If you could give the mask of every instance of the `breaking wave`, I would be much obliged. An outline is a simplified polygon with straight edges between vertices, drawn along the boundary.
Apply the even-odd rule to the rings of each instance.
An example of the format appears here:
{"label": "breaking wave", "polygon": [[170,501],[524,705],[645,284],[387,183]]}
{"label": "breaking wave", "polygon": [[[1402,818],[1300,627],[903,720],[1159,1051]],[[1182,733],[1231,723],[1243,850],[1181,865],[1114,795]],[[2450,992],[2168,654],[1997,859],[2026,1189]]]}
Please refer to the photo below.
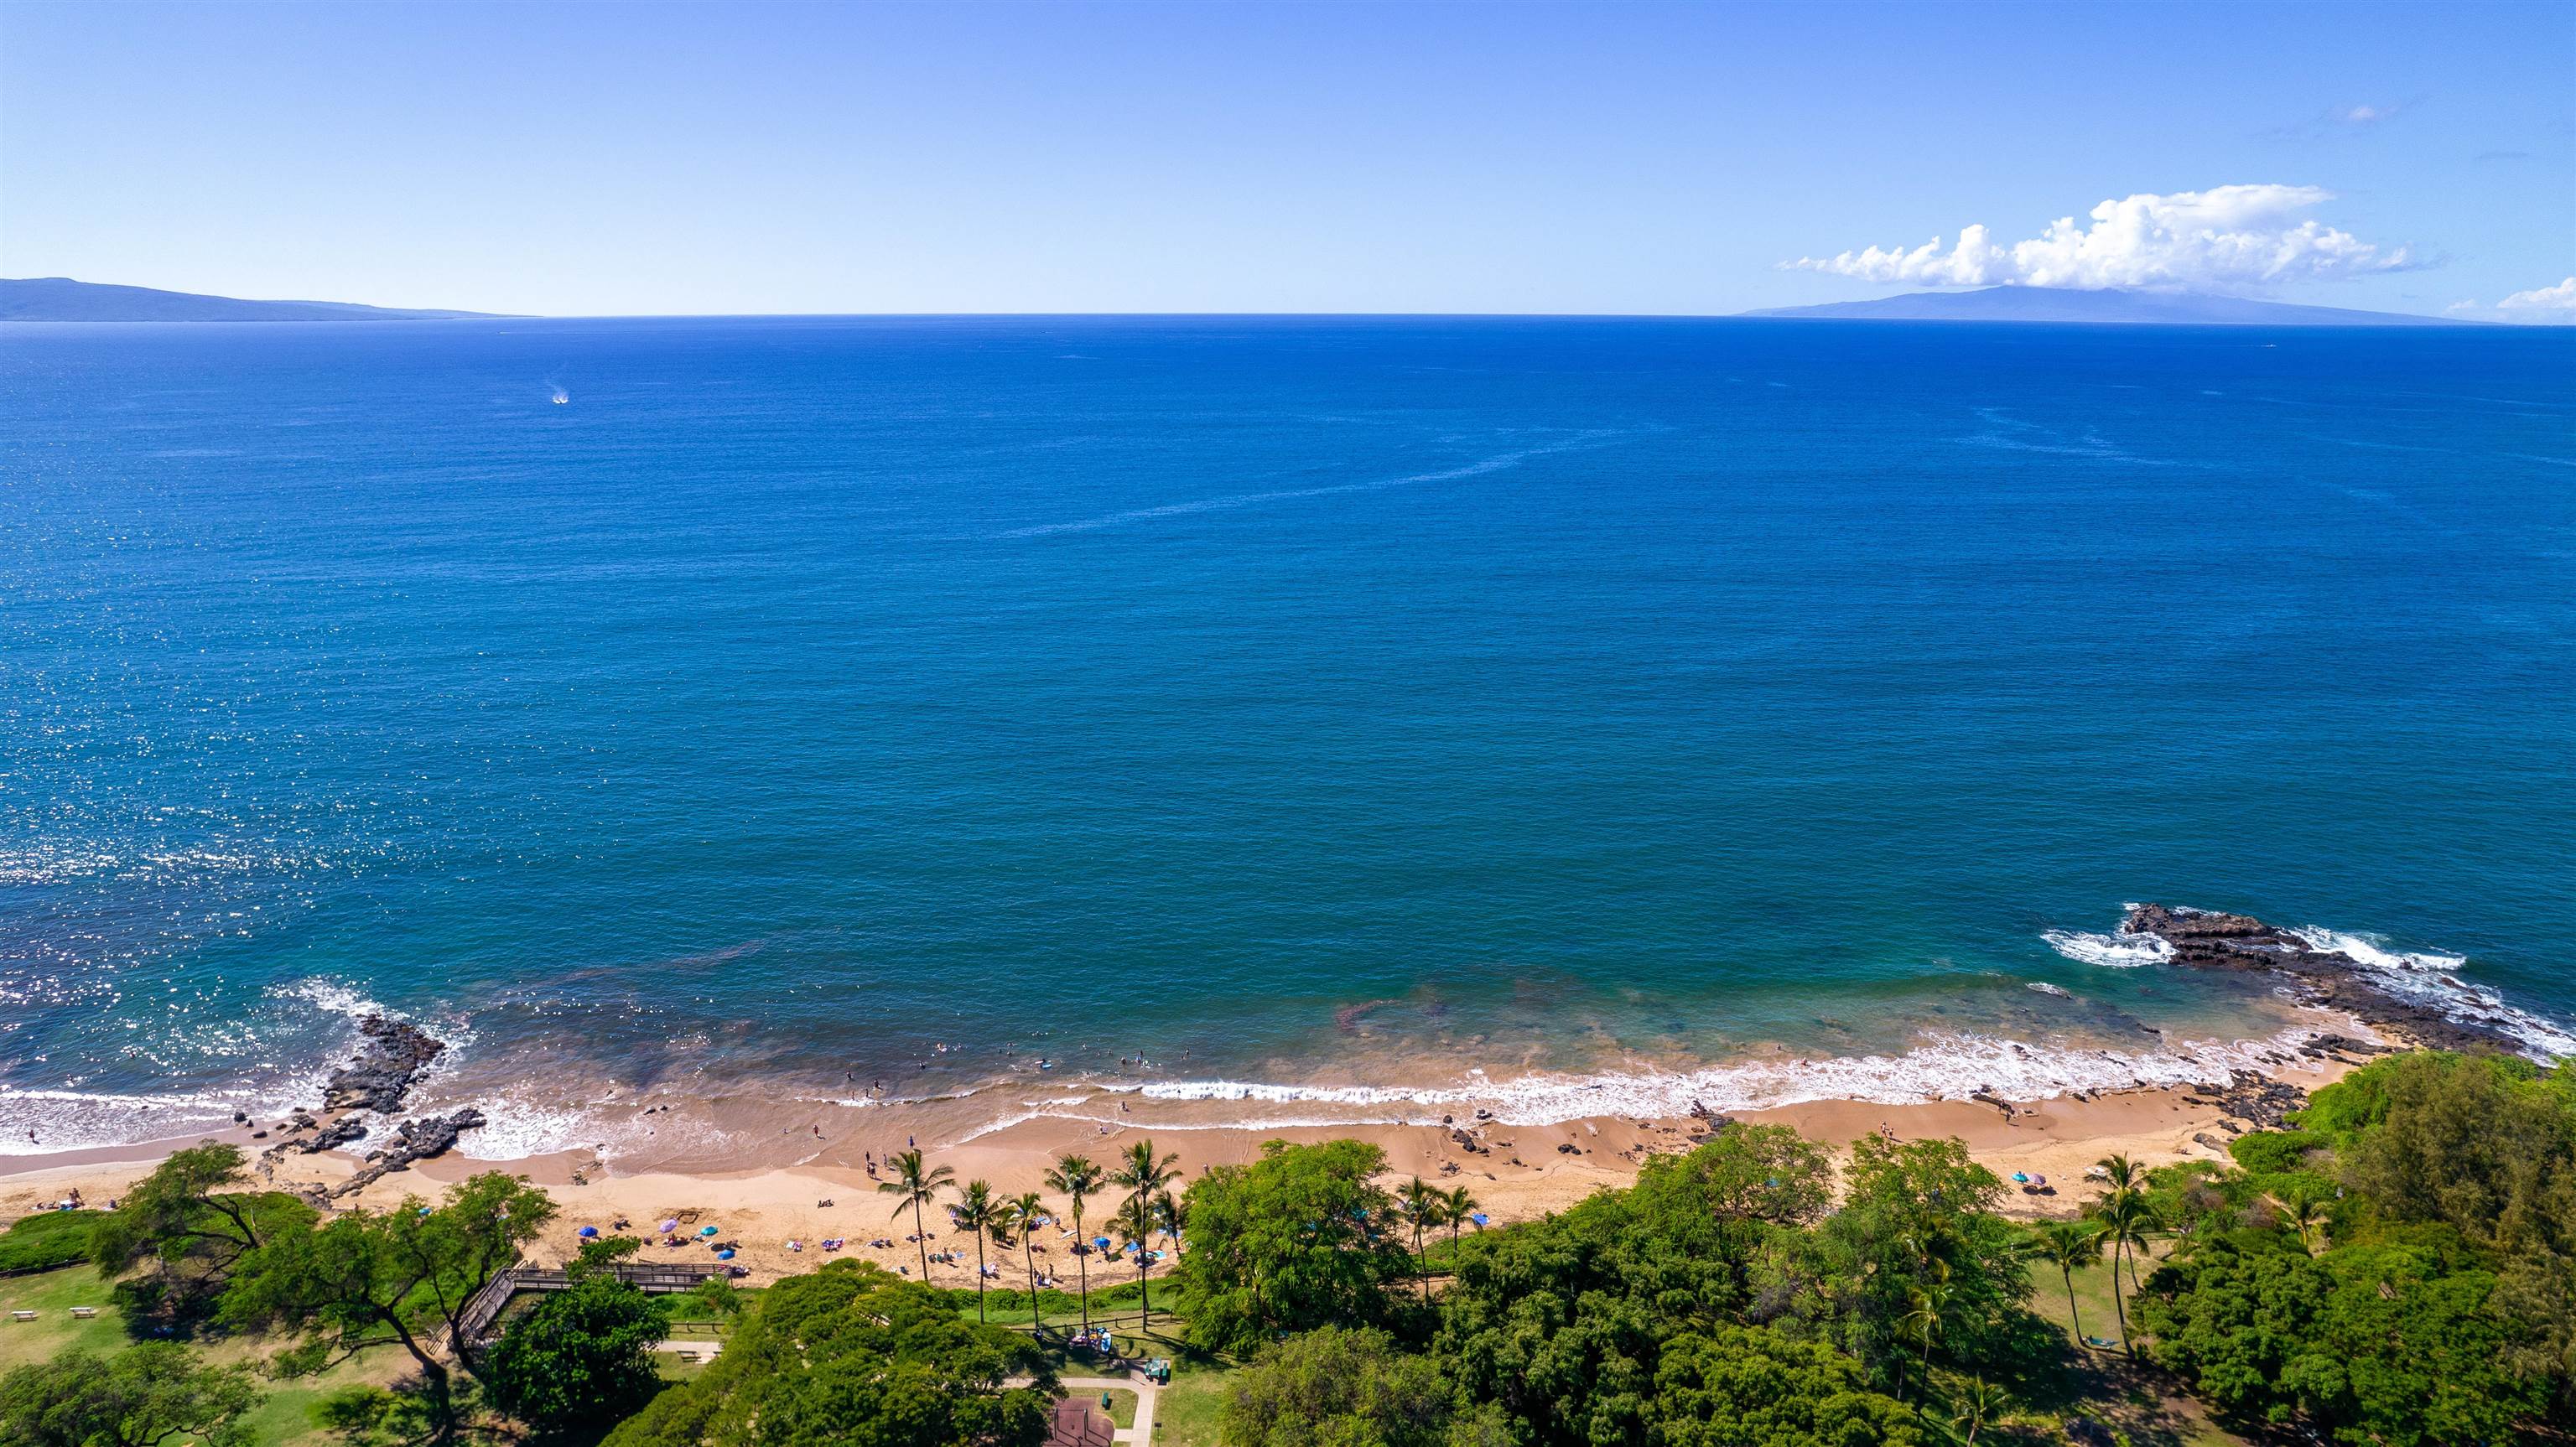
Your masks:
{"label": "breaking wave", "polygon": [[[1699,1106],[1716,1111],[1757,1110],[1825,1100],[1855,1100],[1894,1105],[1965,1099],[1982,1092],[2024,1102],[2086,1092],[2227,1081],[2230,1071],[2305,1066],[2296,1049],[2319,1032],[2299,1028],[2268,1037],[2232,1041],[2167,1039],[2159,1048],[2139,1052],[2046,1045],[1970,1034],[1944,1035],[1901,1055],[1751,1061],[1672,1073],[1609,1072],[1581,1076],[1542,1074],[1511,1081],[1438,1088],[1300,1085],[1222,1080],[1155,1082],[1133,1087],[1145,1099],[1362,1107],[1484,1108],[1505,1125],[1540,1125],[1606,1115],[1673,1117]],[[1363,1124],[1344,1118],[1307,1124]]]}
{"label": "breaking wave", "polygon": [[2119,968],[2130,968],[2166,962],[2174,955],[2171,945],[2160,937],[2149,934],[2133,934],[2124,930],[2106,934],[2055,929],[2044,932],[2041,938],[2062,956],[2089,965]]}
{"label": "breaking wave", "polygon": [[2464,956],[2433,952],[2401,952],[2388,949],[2383,938],[2313,927],[2289,930],[2316,950],[2340,952],[2371,972],[2375,982],[2388,993],[2438,1011],[2455,1020],[2499,1030],[2539,1058],[2576,1059],[2576,1028],[2507,1003],[2497,991],[2459,978],[2457,972],[2467,962]]}

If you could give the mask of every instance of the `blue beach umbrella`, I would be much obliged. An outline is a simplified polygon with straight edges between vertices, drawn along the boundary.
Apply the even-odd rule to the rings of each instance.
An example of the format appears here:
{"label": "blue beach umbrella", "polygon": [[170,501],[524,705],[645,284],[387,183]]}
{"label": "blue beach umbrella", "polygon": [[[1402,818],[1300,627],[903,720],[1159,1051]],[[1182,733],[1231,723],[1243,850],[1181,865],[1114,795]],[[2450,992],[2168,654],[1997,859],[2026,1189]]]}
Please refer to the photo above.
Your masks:
{"label": "blue beach umbrella", "polygon": [[713,1225],[708,1225],[701,1228],[697,1233],[699,1237],[704,1238],[712,1237],[718,1234],[718,1228]]}
{"label": "blue beach umbrella", "polygon": [[1489,1224],[1489,1217],[1484,1212],[1471,1213],[1470,1219],[1472,1223],[1480,1227]]}
{"label": "blue beach umbrella", "polygon": [[585,1225],[578,1229],[578,1236],[584,1239],[589,1239],[597,1237],[599,1233],[596,1227]]}

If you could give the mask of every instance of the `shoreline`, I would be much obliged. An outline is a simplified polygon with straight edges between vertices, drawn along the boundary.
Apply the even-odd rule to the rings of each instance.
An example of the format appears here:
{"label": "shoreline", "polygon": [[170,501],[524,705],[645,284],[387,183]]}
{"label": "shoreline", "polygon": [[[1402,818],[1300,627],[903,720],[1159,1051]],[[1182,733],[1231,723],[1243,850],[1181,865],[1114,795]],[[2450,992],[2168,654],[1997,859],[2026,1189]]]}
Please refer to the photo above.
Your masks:
{"label": "shoreline", "polygon": [[[933,1164],[951,1166],[959,1182],[983,1178],[1008,1195],[1043,1188],[1040,1176],[1057,1155],[1076,1150],[1103,1161],[1144,1137],[1179,1158],[1183,1184],[1210,1166],[1253,1160],[1266,1140],[1361,1139],[1386,1150],[1391,1181],[1418,1174],[1440,1186],[1466,1185],[1498,1226],[1564,1209],[1597,1190],[1630,1184],[1650,1154],[1688,1149],[1712,1124],[1699,1116],[1603,1114],[1535,1125],[1458,1118],[1451,1124],[1248,1125],[1189,1121],[1184,1114],[1150,1109],[1110,1125],[1043,1115],[991,1127],[962,1142],[923,1141]],[[849,1239],[848,1254],[914,1275],[920,1254],[865,1167],[870,1145],[780,1132],[762,1161],[626,1167],[584,1151],[559,1151],[498,1163],[449,1152],[383,1175],[331,1204],[384,1209],[487,1170],[505,1169],[548,1189],[562,1210],[529,1257],[541,1265],[570,1259],[583,1225],[646,1235],[654,1221],[691,1212],[738,1242],[744,1285],[762,1285],[834,1259],[814,1245],[829,1236]],[[2153,1166],[2191,1159],[2225,1160],[2225,1141],[2255,1124],[2220,1101],[2215,1084],[2151,1086],[2018,1101],[1997,1097],[1900,1104],[1834,1098],[1728,1113],[1737,1122],[1786,1125],[1838,1152],[1863,1134],[1887,1129],[1902,1138],[1958,1136],[1977,1161],[2008,1180],[2016,1171],[2047,1178],[2050,1194],[2010,1193],[2005,1213],[2030,1218],[2072,1215],[2087,1197],[2083,1169],[2114,1151]],[[74,1189],[95,1205],[120,1195],[170,1151],[201,1138],[176,1139],[48,1157],[0,1158],[0,1218],[37,1211]],[[349,1184],[363,1163],[341,1151],[276,1156],[275,1185],[328,1193]],[[2357,1067],[2346,1058],[2301,1058],[2262,1078],[2312,1092]],[[944,1126],[932,1103],[878,1107],[884,1127],[919,1138]],[[1062,1227],[1036,1244],[1042,1272],[1072,1273]],[[950,1232],[935,1205],[928,1216],[932,1249],[972,1249],[972,1239]],[[1019,1254],[987,1248],[1004,1288],[1027,1281]],[[639,1260],[703,1261],[698,1248],[647,1246]],[[973,1267],[933,1265],[934,1283],[973,1286]],[[1131,1270],[1104,1263],[1095,1287],[1133,1278]],[[245,1126],[209,1138],[255,1146]],[[1116,1204],[1101,1196],[1086,1215],[1096,1225]]]}
{"label": "shoreline", "polygon": [[[465,1157],[495,1164],[584,1152],[625,1171],[755,1169],[814,1163],[855,1137],[886,1153],[899,1137],[958,1147],[1037,1119],[1085,1121],[1105,1132],[1142,1121],[1172,1132],[1416,1126],[1468,1118],[1526,1127],[1600,1118],[1759,1113],[1832,1100],[1898,1107],[1977,1097],[2021,1102],[2220,1081],[2342,1051],[2366,1055],[2385,1041],[2436,1048],[2513,1050],[2536,1058],[2576,1054],[2576,1031],[2457,978],[2458,956],[2392,955],[2360,939],[2193,908],[2130,904],[2115,934],[2045,933],[2053,948],[2079,963],[2169,969],[2224,988],[2229,1008],[2163,1024],[2042,982],[2027,988],[2073,1005],[2077,1018],[1956,1022],[1937,1006],[1877,1053],[1750,1040],[1715,1057],[1610,1048],[1571,1068],[1493,1050],[1483,1036],[1415,1048],[1387,1040],[1243,1067],[1165,1059],[1120,1056],[1115,1070],[1015,1050],[948,1056],[949,1046],[882,1077],[649,1072],[629,1080],[549,1041],[461,1064],[449,1040],[471,1045],[475,1032],[461,1023],[433,1037],[412,1019],[357,998],[315,1001],[348,1020],[354,1056],[283,1087],[214,1086],[162,1096],[0,1086],[0,1106],[23,1105],[0,1135],[0,1177],[151,1156],[208,1136],[274,1152],[320,1129],[352,1156],[389,1143],[398,1120],[431,1127]],[[1389,1001],[1344,1006],[1343,1022]],[[49,1113],[42,1105],[68,1102],[83,1114]]]}
{"label": "shoreline", "polygon": [[[542,1265],[570,1258],[581,1226],[616,1232],[671,1216],[714,1224],[740,1249],[732,1264],[755,1283],[810,1268],[826,1255],[789,1246],[835,1237],[906,1274],[921,1255],[877,1190],[879,1160],[916,1147],[963,1182],[982,1178],[1009,1195],[1037,1189],[1054,1158],[1074,1151],[1105,1160],[1148,1136],[1189,1175],[1254,1158],[1266,1140],[1362,1139],[1386,1151],[1389,1176],[1466,1184],[1494,1222],[1528,1219],[1633,1180],[1650,1155],[1686,1149],[1729,1120],[1783,1124],[1838,1151],[1866,1133],[1958,1138],[1996,1175],[2045,1178],[2006,1199],[2010,1215],[2071,1215],[2087,1166],[2114,1152],[2150,1165],[2226,1157],[2235,1134],[2280,1124],[2281,1112],[2373,1056],[2401,1048],[2513,1048],[2522,1017],[2463,1008],[2355,955],[2245,917],[2139,904],[2101,947],[2152,953],[2181,966],[2231,975],[2293,1001],[2270,1036],[2194,1042],[2142,1024],[2156,1045],[2133,1053],[1923,1031],[1924,1044],[1900,1056],[1755,1058],[1693,1070],[1486,1078],[1480,1068],[1450,1087],[1256,1085],[1221,1081],[1081,1080],[1041,1075],[1033,1063],[973,1087],[913,1100],[802,1095],[776,1089],[712,1097],[632,1095],[610,1084],[574,1107],[585,1130],[615,1139],[491,1158],[491,1148],[529,1140],[519,1106],[462,1102],[432,1066],[447,1047],[408,1022],[372,1015],[359,1022],[358,1055],[328,1077],[322,1107],[265,1126],[236,1112],[234,1125],[133,1144],[0,1157],[0,1215],[36,1210],[76,1188],[85,1200],[113,1199],[173,1149],[209,1138],[242,1146],[257,1180],[325,1205],[382,1208],[486,1170],[505,1169],[554,1191],[563,1214],[532,1254]],[[645,1259],[691,1260],[700,1246],[648,1246]],[[531,1120],[564,1107],[524,1107]]]}

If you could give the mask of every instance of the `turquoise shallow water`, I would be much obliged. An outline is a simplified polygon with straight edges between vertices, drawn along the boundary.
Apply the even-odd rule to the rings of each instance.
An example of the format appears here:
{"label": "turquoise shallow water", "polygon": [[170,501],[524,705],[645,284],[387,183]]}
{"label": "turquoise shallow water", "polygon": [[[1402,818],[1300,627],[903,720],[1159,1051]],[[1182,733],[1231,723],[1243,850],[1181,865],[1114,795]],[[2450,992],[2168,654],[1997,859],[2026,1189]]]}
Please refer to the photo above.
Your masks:
{"label": "turquoise shallow water", "polygon": [[2214,1038],[2270,1029],[2259,1003],[2211,982],[2069,958],[2043,935],[2111,930],[2124,900],[2163,899],[2372,936],[2540,1016],[2575,1015],[2576,333],[2099,329],[1675,321],[932,319],[537,322],[166,329],[9,327],[0,343],[0,1114],[58,1145],[134,1133],[138,1116],[293,1092],[369,1000],[440,1023],[486,1082],[542,1067],[652,1089],[886,1076],[952,1084],[1035,1054],[1102,1075],[1142,1051],[1171,1079],[1400,1085],[1462,1071],[1685,1068],[1767,1045],[1840,1056],[1921,1046],[1923,1032],[2083,1044],[2155,1024]]}

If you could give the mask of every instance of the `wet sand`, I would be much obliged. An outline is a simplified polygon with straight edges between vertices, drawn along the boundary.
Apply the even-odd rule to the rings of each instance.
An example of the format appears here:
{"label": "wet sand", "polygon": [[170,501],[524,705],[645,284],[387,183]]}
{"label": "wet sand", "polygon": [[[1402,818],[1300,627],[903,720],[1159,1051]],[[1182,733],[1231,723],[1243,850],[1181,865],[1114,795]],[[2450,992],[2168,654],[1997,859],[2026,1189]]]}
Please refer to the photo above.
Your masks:
{"label": "wet sand", "polygon": [[[994,1128],[952,1101],[908,1105],[810,1106],[761,1118],[748,1106],[717,1112],[731,1147],[716,1161],[690,1161],[676,1111],[668,1160],[569,1151],[501,1164],[451,1154],[386,1176],[343,1201],[382,1209],[485,1170],[508,1169],[546,1187],[563,1209],[530,1256],[546,1264],[569,1258],[584,1224],[608,1231],[623,1217],[636,1235],[688,1211],[741,1247],[736,1260],[754,1285],[821,1265],[820,1239],[848,1238],[848,1254],[918,1274],[919,1249],[903,1239],[914,1226],[864,1168],[911,1137],[961,1182],[983,1178],[1005,1195],[1043,1189],[1041,1176],[1058,1155],[1080,1151],[1105,1165],[1142,1138],[1178,1158],[1183,1184],[1211,1166],[1253,1160],[1266,1140],[1367,1139],[1387,1152],[1390,1185],[1416,1174],[1442,1187],[1467,1186],[1496,1224],[1532,1218],[1632,1180],[1648,1154],[1686,1150],[1706,1121],[1605,1116],[1545,1125],[1481,1124],[1478,1152],[1465,1149],[1452,1128],[1434,1124],[1258,1125],[1215,1124],[1223,1103],[1136,1101],[1104,1121],[1043,1115]],[[1742,1121],[1783,1124],[1837,1148],[1882,1128],[1901,1138],[1957,1137],[1996,1174],[2046,1176],[2054,1194],[2011,1193],[2005,1210],[2027,1217],[2072,1215],[2091,1195],[2084,1168],[2117,1151],[2149,1165],[2224,1156],[2195,1137],[2231,1138],[2219,1108],[2181,1088],[2150,1088],[2016,1104],[2010,1117],[1994,1103],[1964,1101],[1900,1105],[1830,1100],[1735,1114]],[[88,1204],[105,1204],[181,1140],[55,1156],[0,1158],[0,1216],[15,1218],[79,1189]],[[326,1187],[348,1179],[360,1163],[344,1153],[278,1155],[275,1180]],[[969,1264],[931,1267],[934,1282],[972,1286],[974,1239],[952,1231],[936,1205],[927,1212],[931,1250],[961,1249]],[[1060,1226],[1040,1232],[1036,1264],[1042,1274],[1075,1276],[1069,1236]],[[2275,1077],[2310,1091],[2341,1077],[2348,1066],[2305,1060]],[[1003,1286],[1027,1284],[1023,1254],[986,1246]],[[706,1248],[646,1246],[642,1260],[706,1261]],[[1132,1277],[1132,1269],[1094,1260],[1094,1286]],[[1095,1224],[1116,1207],[1115,1196],[1094,1199],[1086,1217]],[[223,1137],[260,1150],[245,1126]]]}

